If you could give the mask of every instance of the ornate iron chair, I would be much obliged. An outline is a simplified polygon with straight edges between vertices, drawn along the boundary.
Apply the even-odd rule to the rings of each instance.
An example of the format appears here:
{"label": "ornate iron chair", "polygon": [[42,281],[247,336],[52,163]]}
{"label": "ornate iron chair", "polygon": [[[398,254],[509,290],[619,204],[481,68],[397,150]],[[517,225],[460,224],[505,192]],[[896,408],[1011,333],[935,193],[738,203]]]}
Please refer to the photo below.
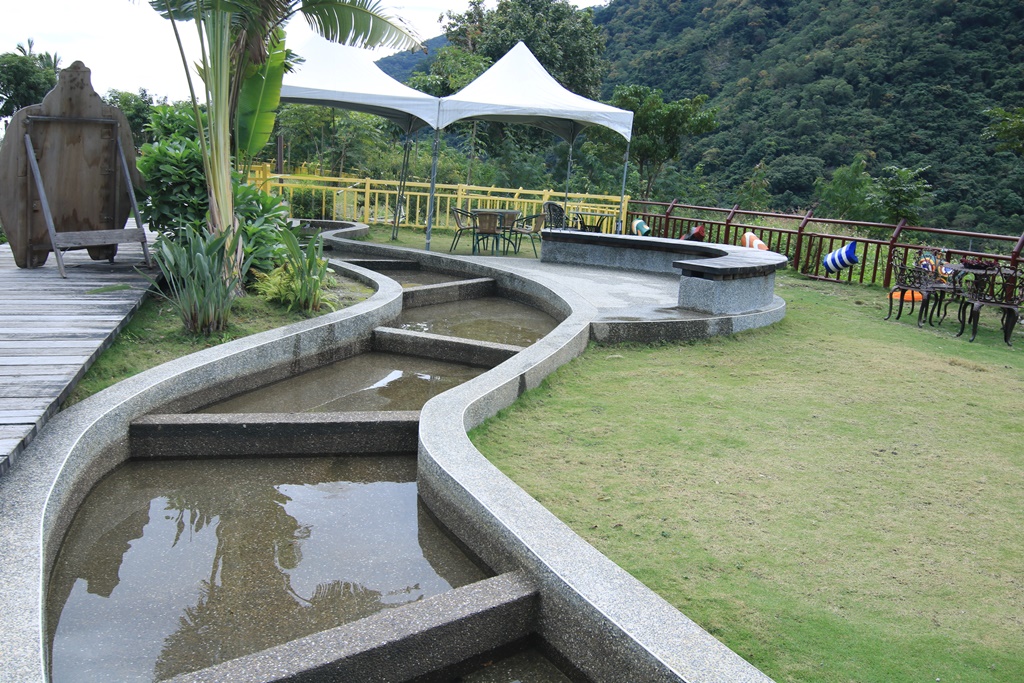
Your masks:
{"label": "ornate iron chair", "polygon": [[552,229],[567,229],[570,227],[568,223],[565,211],[560,203],[549,201],[543,203],[542,208],[546,221],[546,226]]}
{"label": "ornate iron chair", "polygon": [[963,299],[959,312],[960,330],[956,336],[962,336],[967,324],[972,326],[971,343],[976,339],[981,310],[985,305],[998,307],[1002,312],[1001,326],[1005,343],[1012,347],[1012,333],[1020,317],[1020,311],[1024,303],[1024,268],[1019,264],[1013,267],[999,266],[994,268],[974,269],[967,268],[962,290]]}
{"label": "ornate iron chair", "polygon": [[936,313],[939,313],[938,325],[945,319],[950,302],[961,295],[959,281],[962,273],[948,269],[947,257],[944,249],[922,248],[918,253],[914,266],[924,271],[920,284],[923,298],[917,326],[921,327],[926,317],[930,326]]}
{"label": "ornate iron chair", "polygon": [[917,301],[922,301],[922,309],[924,308],[923,301],[923,290],[929,277],[927,271],[912,265],[893,261],[892,268],[894,279],[894,284],[889,293],[889,311],[884,320],[888,320],[892,315],[894,296],[899,291],[899,304],[896,317],[897,321],[901,317],[904,305],[909,292],[909,300],[911,304],[911,313],[912,315]]}

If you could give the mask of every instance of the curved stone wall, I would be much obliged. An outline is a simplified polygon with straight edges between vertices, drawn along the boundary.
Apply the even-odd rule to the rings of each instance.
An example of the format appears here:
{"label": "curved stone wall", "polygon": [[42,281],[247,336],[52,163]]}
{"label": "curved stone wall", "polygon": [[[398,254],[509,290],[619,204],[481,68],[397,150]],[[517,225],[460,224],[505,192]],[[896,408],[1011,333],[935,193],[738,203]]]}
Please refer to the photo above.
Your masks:
{"label": "curved stone wall", "polygon": [[[596,309],[573,292],[556,292],[539,282],[503,269],[448,256],[360,243],[358,249],[418,260],[427,268],[496,278],[501,289],[562,318],[562,323],[542,340],[487,373],[429,401],[421,411],[419,466],[420,494],[440,519],[496,571],[523,570],[540,589],[541,635],[575,666],[595,680],[706,681],[765,681],[770,680],[589,545],[490,464],[471,444],[465,431],[512,403],[523,391],[535,387],[554,369],[586,350]],[[35,681],[45,678],[44,586],[59,545],[77,507],[94,484],[128,456],[127,437],[129,422],[151,412],[191,409],[211,399],[358,352],[374,328],[393,320],[400,313],[402,293],[398,284],[357,267],[341,265],[345,273],[376,284],[378,292],[366,302],[340,312],[206,350],[141,373],[59,414],[30,446],[14,471],[0,481],[0,532],[5,560],[5,590],[0,593],[0,627],[6,636],[0,680]]]}

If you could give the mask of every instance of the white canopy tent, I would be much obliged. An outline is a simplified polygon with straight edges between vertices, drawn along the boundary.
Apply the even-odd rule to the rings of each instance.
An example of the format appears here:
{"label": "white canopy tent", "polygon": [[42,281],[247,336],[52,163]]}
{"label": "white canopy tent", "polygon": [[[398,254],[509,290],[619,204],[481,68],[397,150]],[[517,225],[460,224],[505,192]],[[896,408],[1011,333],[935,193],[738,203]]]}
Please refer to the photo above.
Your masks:
{"label": "white canopy tent", "polygon": [[[628,144],[631,138],[633,113],[582,97],[562,87],[544,68],[524,43],[519,42],[508,53],[471,83],[454,95],[439,99],[408,87],[387,75],[361,51],[341,47],[320,58],[331,61],[332,70],[344,84],[344,89],[332,90],[299,83],[290,77],[281,92],[281,102],[327,106],[380,115],[398,125],[407,135],[405,154],[399,189],[399,209],[396,214],[392,237],[396,237],[409,154],[409,135],[428,125],[435,130],[430,196],[427,220],[426,247],[429,251],[434,209],[439,132],[449,124],[470,118],[532,125],[556,134],[570,143],[569,166],[571,171],[572,144],[581,131],[594,124],[619,132],[627,141],[626,161],[628,165]],[[626,169],[624,165],[622,197],[625,191]]]}
{"label": "white canopy tent", "polygon": [[630,141],[632,130],[633,112],[619,109],[575,94],[561,86],[544,68],[524,43],[519,41],[510,51],[476,79],[456,94],[442,98],[437,124],[442,129],[454,122],[470,118],[532,125],[549,131],[570,142],[585,128],[591,125],[599,125],[615,131]]}
{"label": "white canopy tent", "polygon": [[424,127],[437,128],[438,102],[437,98],[408,87],[385,73],[360,50],[342,48],[331,52],[332,73],[336,73],[344,89],[334,90],[295,84],[290,77],[289,83],[282,86],[281,102],[333,107],[377,115],[390,121],[401,128],[406,135],[406,140],[393,231],[393,239],[397,238],[397,228],[403,203],[411,134]]}
{"label": "white canopy tent", "polygon": [[[544,68],[525,44],[520,41],[511,50],[476,79],[457,93],[441,99],[435,131],[434,164],[431,177],[430,207],[428,211],[426,247],[429,251],[436,174],[438,131],[457,121],[471,119],[526,124],[542,128],[563,138],[570,144],[566,192],[568,194],[568,175],[571,169],[572,144],[581,131],[593,124],[608,128],[622,135],[627,141],[626,163],[628,164],[628,146],[632,132],[633,112],[616,108],[575,94],[561,86]],[[626,169],[624,165],[622,197],[625,191]]]}

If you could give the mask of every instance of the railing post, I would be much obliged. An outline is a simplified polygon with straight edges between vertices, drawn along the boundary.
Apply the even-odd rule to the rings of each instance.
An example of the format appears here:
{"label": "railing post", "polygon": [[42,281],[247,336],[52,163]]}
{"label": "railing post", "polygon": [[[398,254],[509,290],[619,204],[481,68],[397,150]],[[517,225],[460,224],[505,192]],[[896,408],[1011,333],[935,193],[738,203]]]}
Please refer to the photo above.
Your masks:
{"label": "railing post", "polygon": [[662,237],[668,237],[668,231],[670,218],[671,214],[674,209],[675,205],[678,203],[678,199],[673,199],[665,213],[663,220],[662,231]]}
{"label": "railing post", "polygon": [[1016,268],[1017,264],[1019,260],[1021,251],[1024,246],[1024,232],[1021,236],[1017,242],[1011,253],[1011,258],[1010,263],[1011,267]]}
{"label": "railing post", "polygon": [[892,261],[894,244],[897,242],[900,234],[907,223],[906,219],[901,219],[897,225],[888,243],[889,252],[886,264],[885,274],[883,280],[883,285],[886,289],[890,287],[892,271]]}
{"label": "railing post", "polygon": [[806,226],[813,214],[813,209],[809,209],[798,227],[796,244],[795,249],[795,253],[793,259],[795,269],[799,272],[802,250],[803,238]]}
{"label": "railing post", "polygon": [[458,184],[456,191],[456,207],[468,210],[470,208],[465,205],[467,190],[466,186],[463,184]]}
{"label": "railing post", "polygon": [[726,218],[724,227],[725,231],[723,243],[726,244],[731,244],[731,227],[732,221],[736,213],[739,209],[739,204],[735,204]]}
{"label": "railing post", "polygon": [[370,194],[371,182],[369,178],[366,177],[364,187],[364,223],[369,224],[370,222]]}

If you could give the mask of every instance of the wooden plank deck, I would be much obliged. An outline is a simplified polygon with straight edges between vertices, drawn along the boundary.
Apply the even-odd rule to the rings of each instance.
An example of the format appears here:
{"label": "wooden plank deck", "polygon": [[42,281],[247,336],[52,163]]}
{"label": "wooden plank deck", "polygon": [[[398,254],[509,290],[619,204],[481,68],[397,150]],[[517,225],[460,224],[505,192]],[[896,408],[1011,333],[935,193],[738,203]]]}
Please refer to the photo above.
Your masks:
{"label": "wooden plank deck", "polygon": [[[16,268],[9,244],[0,245],[0,477],[6,471],[47,420],[55,413],[93,361],[107,348],[141,303],[150,285],[135,269],[144,267],[141,244],[120,244],[114,263],[91,260],[85,250],[67,251],[64,256],[68,277],[61,279],[52,253],[44,266],[32,270]],[[134,228],[134,221],[129,221],[127,228]]]}

